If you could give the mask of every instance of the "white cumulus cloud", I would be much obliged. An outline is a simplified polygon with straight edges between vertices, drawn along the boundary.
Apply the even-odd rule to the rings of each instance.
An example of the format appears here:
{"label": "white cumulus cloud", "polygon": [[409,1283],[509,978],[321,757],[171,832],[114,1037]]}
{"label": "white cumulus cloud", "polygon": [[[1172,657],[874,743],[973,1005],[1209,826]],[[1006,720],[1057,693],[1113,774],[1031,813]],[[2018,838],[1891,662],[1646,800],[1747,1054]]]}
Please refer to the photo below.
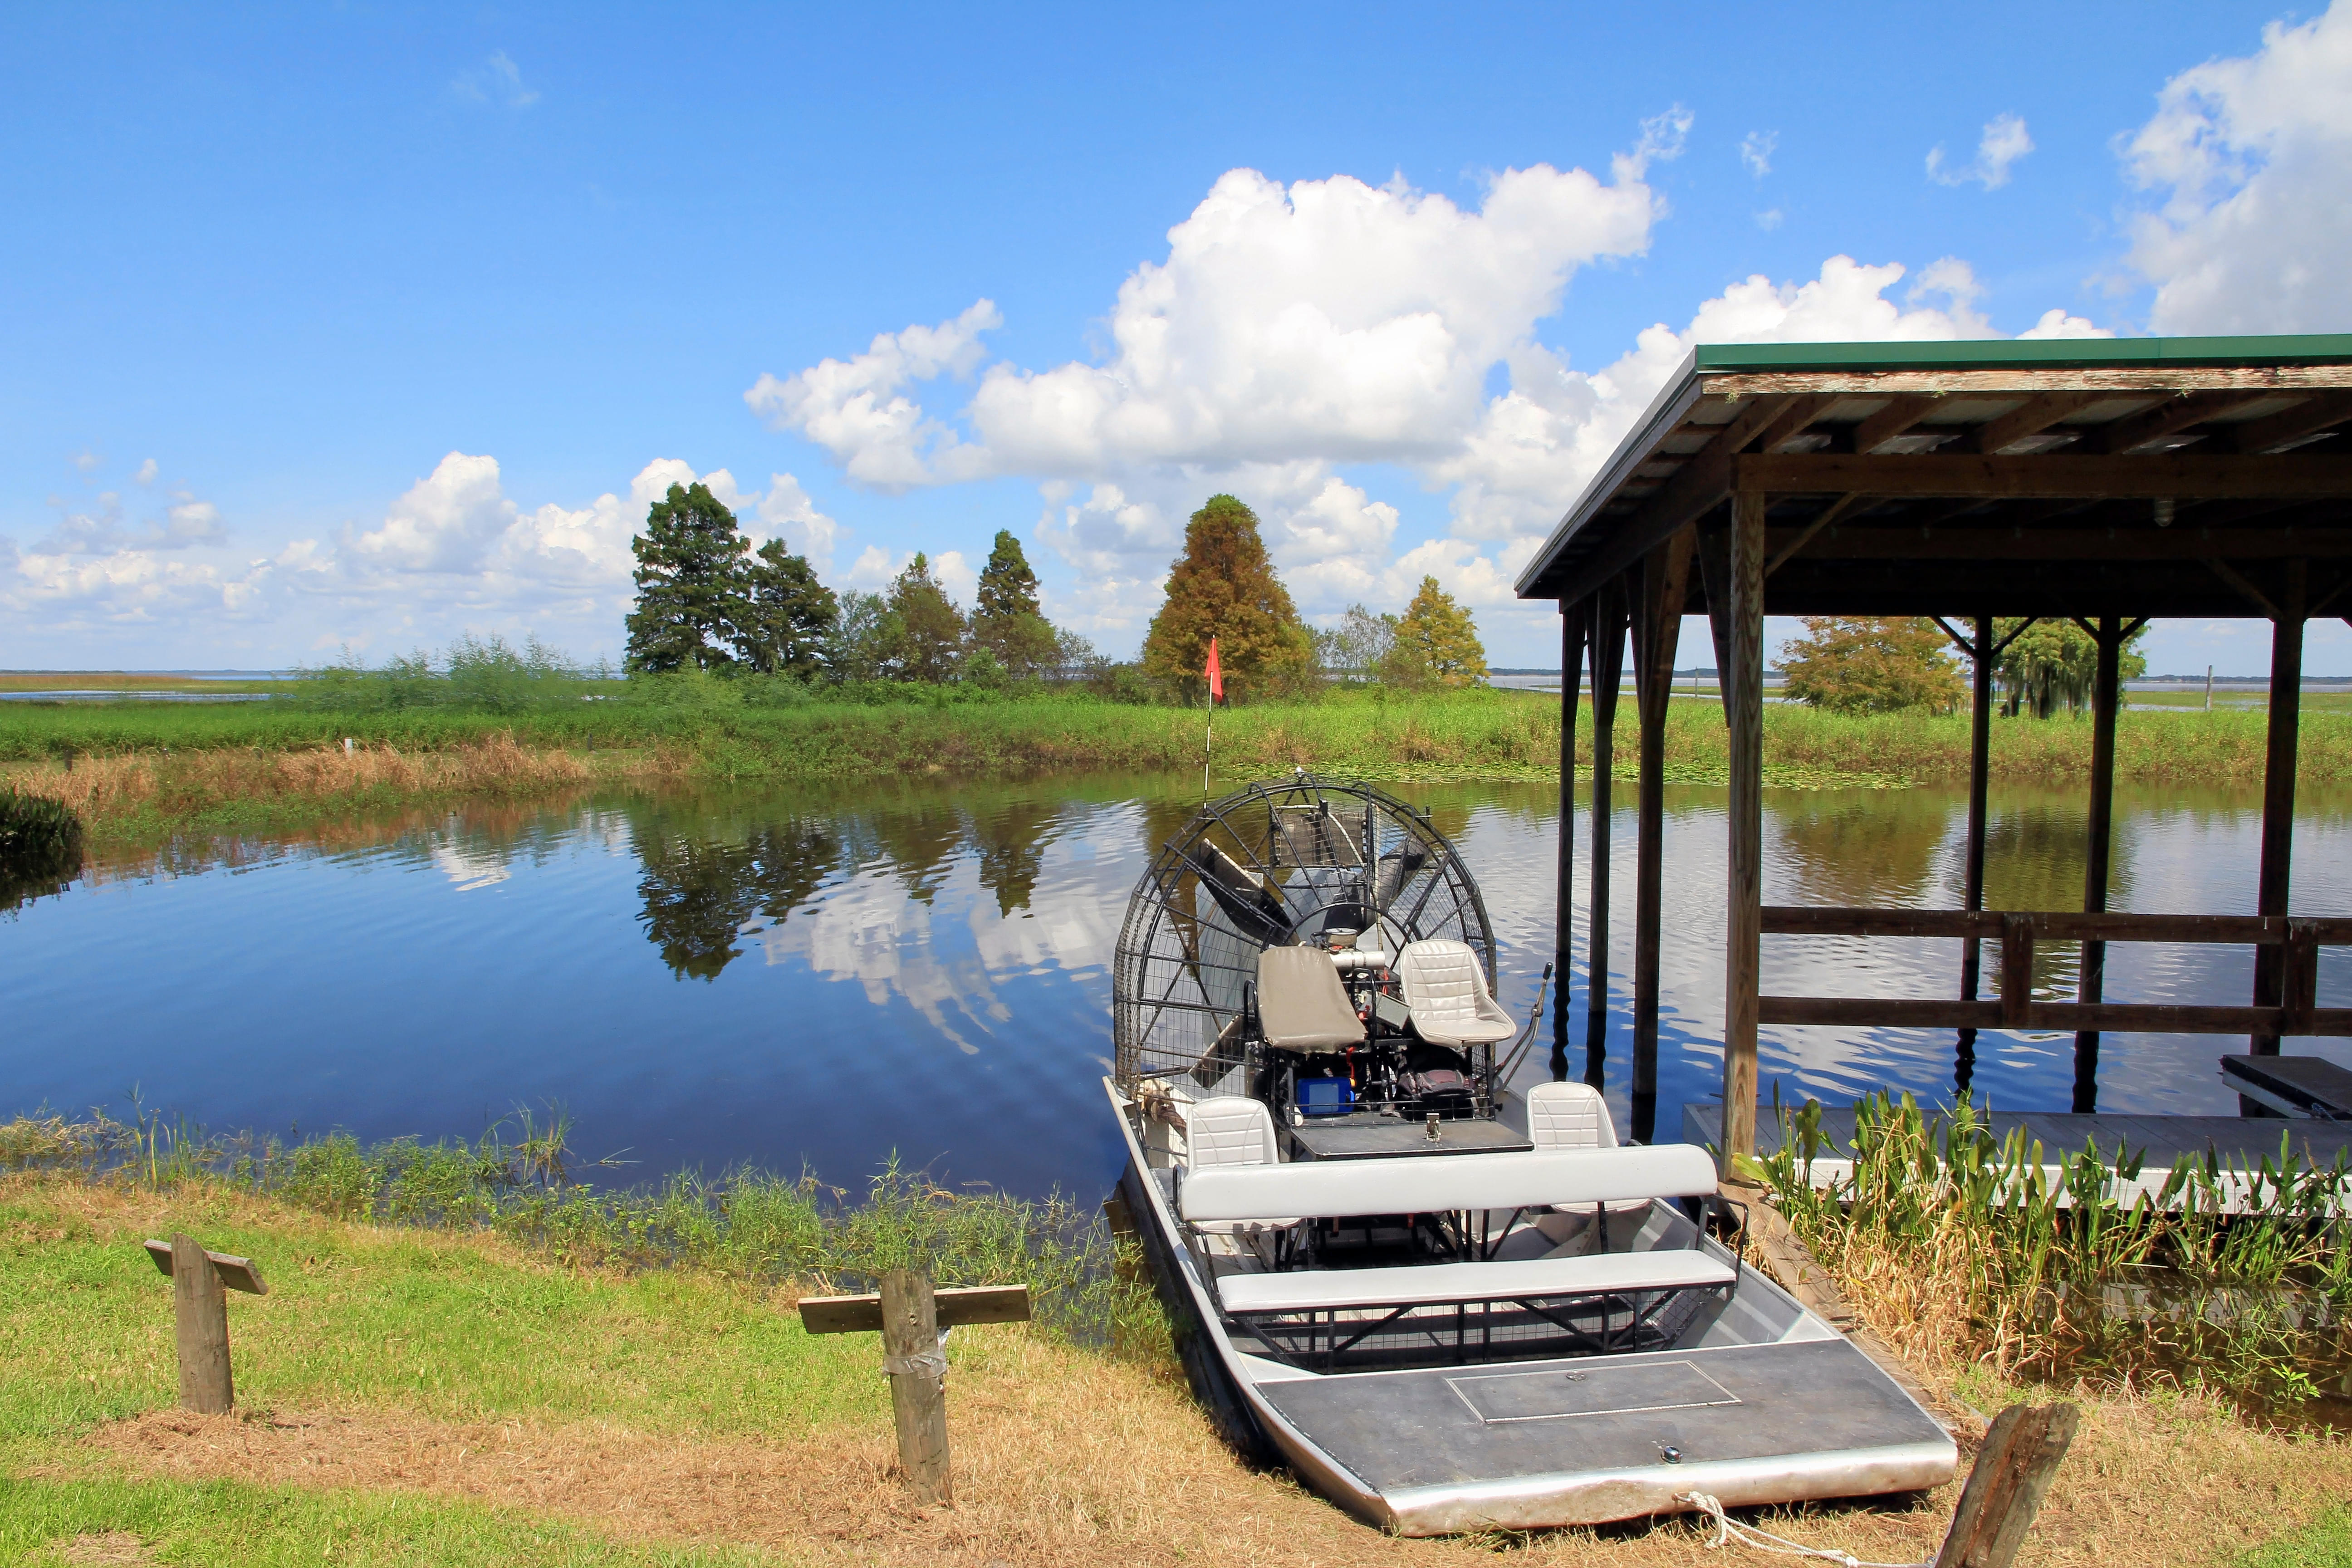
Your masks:
{"label": "white cumulus cloud", "polygon": [[2352,326],[2352,205],[2347,199],[2347,171],[2352,171],[2352,5],[2339,0],[2326,14],[2298,26],[2270,23],[2255,54],[2201,64],[2173,78],[2159,92],[2158,111],[2123,147],[2127,175],[2158,204],[2136,221],[2129,260],[2157,288],[2149,324],[2158,332],[2246,333],[2347,331]]}
{"label": "white cumulus cloud", "polygon": [[845,361],[828,359],[783,379],[764,373],[744,396],[751,410],[776,428],[797,432],[832,453],[853,480],[887,491],[975,474],[986,467],[982,457],[962,445],[953,431],[927,417],[908,389],[944,374],[968,377],[982,357],[981,335],[1003,323],[995,306],[984,298],[949,321],[877,335],[866,351]]}
{"label": "white cumulus cloud", "polygon": [[1927,176],[1938,184],[1954,186],[1975,182],[1989,191],[2008,184],[2011,165],[2034,150],[2023,118],[2004,112],[1984,126],[1975,160],[1961,166],[1948,166],[1945,150],[1940,144],[1929,151],[1926,162]]}

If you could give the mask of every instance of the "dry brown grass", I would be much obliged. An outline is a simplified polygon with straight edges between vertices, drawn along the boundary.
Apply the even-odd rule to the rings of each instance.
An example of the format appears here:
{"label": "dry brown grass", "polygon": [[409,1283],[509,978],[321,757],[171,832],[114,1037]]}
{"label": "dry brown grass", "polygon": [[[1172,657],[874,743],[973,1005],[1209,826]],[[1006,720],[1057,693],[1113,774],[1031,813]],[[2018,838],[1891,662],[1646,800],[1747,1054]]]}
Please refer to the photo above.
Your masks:
{"label": "dry brown grass", "polygon": [[282,752],[224,749],[80,757],[69,768],[43,763],[0,768],[0,778],[22,791],[59,800],[89,821],[148,816],[188,819],[235,803],[353,801],[462,795],[496,799],[544,795],[604,780],[663,774],[677,764],[656,752],[599,752],[592,762],[567,750],[520,746],[510,732],[499,731],[478,742],[442,750],[404,752],[388,746],[327,747]]}
{"label": "dry brown grass", "polygon": [[[652,1436],[601,1424],[445,1423],[384,1409],[310,1410],[243,1418],[160,1412],[100,1430],[81,1458],[178,1479],[223,1477],[269,1484],[425,1491],[565,1516],[625,1539],[765,1546],[793,1559],[856,1563],[1170,1564],[1207,1561],[1276,1565],[1465,1563],[1507,1552],[1530,1564],[1654,1565],[1717,1562],[1691,1521],[1508,1538],[1409,1542],[1384,1537],[1349,1521],[1280,1476],[1249,1471],[1218,1443],[1181,1389],[1014,1330],[986,1334],[986,1354],[964,1356],[950,1382],[957,1506],[922,1510],[901,1500],[887,1431],[837,1430],[779,1444]],[[2211,1563],[2315,1513],[2352,1490],[2352,1456],[2344,1446],[2255,1432],[2198,1400],[2099,1397],[2080,1392],[2085,1423],[2020,1563],[2050,1568]],[[1821,1507],[1764,1521],[1781,1534],[1883,1562],[1919,1562],[1937,1549],[1958,1489],[1949,1485],[1920,1505]]]}

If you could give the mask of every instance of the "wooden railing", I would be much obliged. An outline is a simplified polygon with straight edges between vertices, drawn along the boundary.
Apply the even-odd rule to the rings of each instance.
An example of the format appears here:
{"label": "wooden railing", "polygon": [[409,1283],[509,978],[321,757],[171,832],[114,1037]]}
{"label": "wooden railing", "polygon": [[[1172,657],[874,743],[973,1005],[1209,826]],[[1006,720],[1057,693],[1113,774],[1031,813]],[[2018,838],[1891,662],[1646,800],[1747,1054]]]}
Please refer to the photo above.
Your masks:
{"label": "wooden railing", "polygon": [[[1921,910],[1769,905],[1761,910],[1764,935],[1977,939],[2000,943],[2000,997],[1991,1001],[1929,1000],[1762,995],[1759,998],[1759,1024],[2067,1031],[2085,1030],[2249,1035],[2352,1036],[2352,1008],[2319,1008],[2315,1005],[2319,946],[2352,946],[2352,919],[2042,911]],[[2284,947],[2281,1006],[2042,1002],[2032,998],[2032,953],[2037,942],[2204,943]]]}

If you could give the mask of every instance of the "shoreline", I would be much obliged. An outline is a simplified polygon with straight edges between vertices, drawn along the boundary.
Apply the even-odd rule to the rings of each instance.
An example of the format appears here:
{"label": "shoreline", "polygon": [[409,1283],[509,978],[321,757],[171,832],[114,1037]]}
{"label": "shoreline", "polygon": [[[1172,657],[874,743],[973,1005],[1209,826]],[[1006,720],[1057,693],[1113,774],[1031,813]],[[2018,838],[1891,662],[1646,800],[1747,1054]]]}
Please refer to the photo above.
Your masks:
{"label": "shoreline", "polygon": [[[679,709],[625,703],[509,714],[414,710],[358,714],[279,710],[273,705],[130,710],[100,704],[11,705],[0,713],[0,784],[60,800],[80,814],[95,847],[157,845],[180,833],[294,831],[332,817],[476,799],[527,801],[584,789],[752,783],[852,783],[871,779],[1031,780],[1081,773],[1196,776],[1202,761],[1202,712],[1049,695],[983,702],[803,703],[776,709]],[[1381,782],[1544,782],[1559,778],[1559,708],[1542,698],[1486,690],[1414,697],[1350,691],[1311,703],[1268,703],[1218,712],[1212,773],[1231,783],[1297,767]],[[1784,706],[1765,714],[1765,785],[1780,789],[1897,789],[1964,781],[1969,752],[1966,715],[1844,716]],[[2261,781],[2266,721],[2261,712],[2126,710],[2117,722],[2116,780],[2125,786],[2253,787]],[[2068,786],[2088,779],[2091,731],[2088,720],[1998,720],[1990,771],[1995,784]],[[1669,710],[1664,776],[1673,784],[1722,784],[1727,739],[1715,702],[1683,699]],[[2305,717],[2297,777],[2305,787],[2352,783],[2352,715],[2313,713]],[[1639,731],[1625,703],[1615,729],[1612,779],[1635,779]],[[1591,776],[1593,739],[1590,701],[1579,707],[1577,773]]]}

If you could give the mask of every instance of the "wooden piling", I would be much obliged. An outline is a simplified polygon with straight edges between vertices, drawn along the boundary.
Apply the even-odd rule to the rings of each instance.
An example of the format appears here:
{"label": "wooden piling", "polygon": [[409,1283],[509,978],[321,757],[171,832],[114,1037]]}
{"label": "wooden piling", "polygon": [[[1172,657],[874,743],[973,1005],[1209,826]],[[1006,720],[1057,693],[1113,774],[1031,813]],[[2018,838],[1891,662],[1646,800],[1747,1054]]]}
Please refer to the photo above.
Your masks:
{"label": "wooden piling", "polygon": [[889,1377],[899,1458],[915,1500],[919,1505],[950,1505],[952,1501],[944,1392],[945,1353],[940,1342],[933,1283],[925,1273],[895,1269],[881,1276],[879,1289],[886,1372]]}
{"label": "wooden piling", "polygon": [[1596,1089],[1604,1088],[1610,967],[1609,955],[1614,716],[1622,689],[1625,635],[1625,597],[1621,584],[1613,583],[1595,596],[1589,618],[1594,709],[1587,945],[1586,1082]]}
{"label": "wooden piling", "polygon": [[[2273,629],[2267,718],[2263,828],[2260,850],[2256,913],[2267,916],[2285,916],[2289,904],[2300,698],[2308,575],[2305,561],[2289,560]],[[2252,1000],[2257,1006],[2282,1005],[2283,948],[2267,946],[2257,950]],[[2251,1036],[2251,1054],[2271,1056],[2280,1053],[2281,1035],[2271,1033]]]}
{"label": "wooden piling", "polygon": [[226,1414],[233,1408],[234,1394],[226,1308],[226,1286],[204,1247],[185,1233],[174,1233],[171,1249],[181,1406],[203,1414]]}
{"label": "wooden piling", "polygon": [[[1982,910],[1989,770],[1989,750],[1994,669],[1994,616],[1975,616],[1971,652],[1972,674],[1971,744],[1963,905],[1969,912]],[[1972,1082],[1977,1029],[1965,1026],[1958,1032],[1955,1070],[1956,1092],[1967,1093]],[[1979,939],[1971,937],[1963,943],[1960,997],[1973,1003],[1979,995],[1981,957]]]}
{"label": "wooden piling", "polygon": [[[2094,742],[2086,841],[2084,913],[2105,912],[2109,888],[2116,724],[2119,698],[2119,659],[2125,631],[2120,617],[2105,616],[2095,630],[2097,651],[2094,691]],[[2083,1029],[2075,1036],[2075,1072],[2072,1106],[2074,1114],[2091,1114],[2096,1111],[2097,1075],[2101,1034],[2097,1029]],[[2082,945],[2077,1002],[2095,1005],[2103,1000],[2105,942],[2085,940]]]}
{"label": "wooden piling", "polygon": [[1728,868],[1727,895],[1723,1144],[1719,1155],[1726,1176],[1736,1176],[1736,1160],[1754,1152],[1758,1079],[1758,1037],[1761,915],[1761,835],[1760,830],[1763,584],[1768,497],[1759,490],[1741,489],[1734,497],[1727,582],[1730,658],[1724,686],[1728,724]]}
{"label": "wooden piling", "polygon": [[1575,732],[1580,690],[1584,633],[1589,604],[1562,605],[1562,663],[1555,919],[1555,959],[1556,992],[1553,1013],[1554,1044],[1549,1066],[1554,1081],[1565,1081],[1570,1035],[1569,1008],[1572,978]]}
{"label": "wooden piling", "polygon": [[1630,1093],[1633,1139],[1646,1142],[1654,1135],[1657,1080],[1664,732],[1671,702],[1673,675],[1695,542],[1693,531],[1685,529],[1644,560],[1633,636],[1636,701],[1640,725],[1633,969],[1633,1031]]}
{"label": "wooden piling", "polygon": [[2078,1408],[2066,1403],[2037,1407],[2020,1404],[2005,1410],[1992,1422],[1963,1490],[1951,1525],[1934,1568],[2010,1568],[2080,1424]]}

